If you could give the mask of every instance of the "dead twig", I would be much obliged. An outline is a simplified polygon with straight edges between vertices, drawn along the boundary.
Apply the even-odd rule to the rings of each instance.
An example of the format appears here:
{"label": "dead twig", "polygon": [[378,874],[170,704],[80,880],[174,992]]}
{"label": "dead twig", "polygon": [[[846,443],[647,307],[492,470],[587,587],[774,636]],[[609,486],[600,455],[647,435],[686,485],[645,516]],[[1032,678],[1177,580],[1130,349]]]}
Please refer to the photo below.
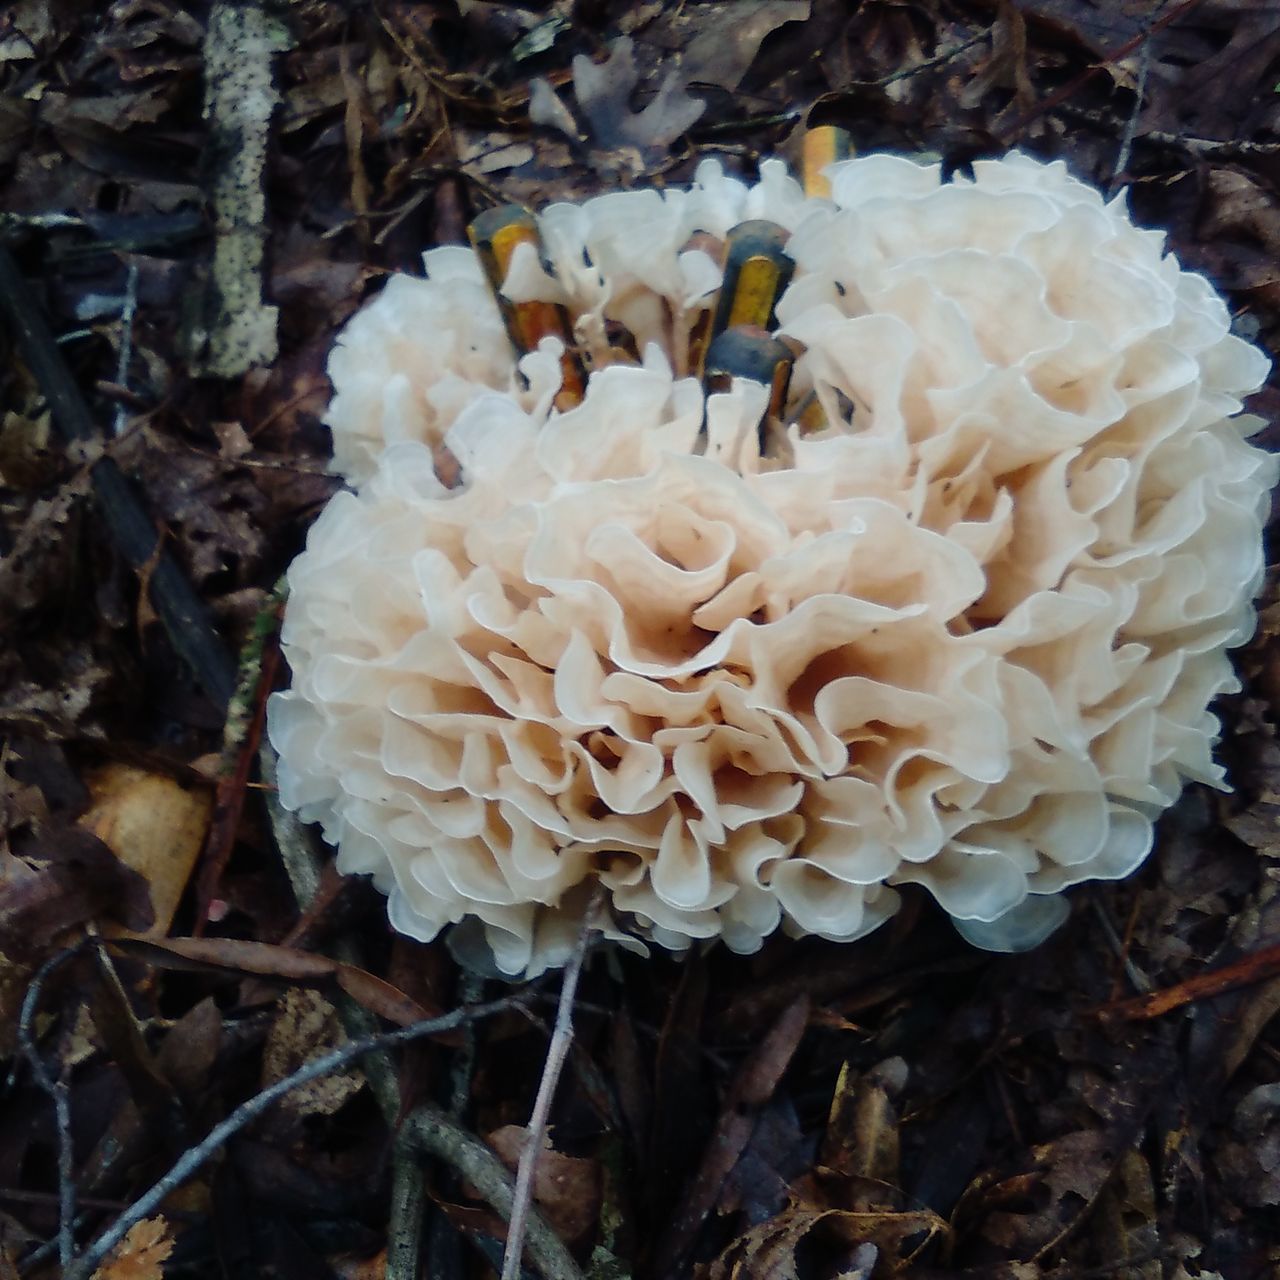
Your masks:
{"label": "dead twig", "polygon": [[222,759],[213,814],[210,820],[197,885],[197,904],[194,933],[201,936],[208,921],[209,909],[234,845],[253,763],[264,727],[267,697],[274,688],[280,660],[278,634],[288,584],[281,578],[256,617],[250,638],[242,651],[237,682],[224,722]]}
{"label": "dead twig", "polygon": [[1280,142],[1259,142],[1240,139],[1217,140],[1186,136],[1159,131],[1147,131],[1140,140],[1153,144],[1179,148],[1197,157],[1225,160],[1280,156]]}
{"label": "dead twig", "polygon": [[[58,1200],[56,1193],[25,1190],[9,1187],[0,1187],[0,1201],[37,1206],[46,1206]],[[78,1196],[78,1204],[86,1209],[111,1212],[121,1212],[128,1207],[127,1201],[90,1196]]]}
{"label": "dead twig", "polygon": [[299,908],[305,911],[319,890],[321,878],[321,861],[314,848],[308,827],[280,803],[278,791],[278,757],[267,739],[263,736],[258,751],[260,779],[264,786],[263,795],[274,841]]}
{"label": "dead twig", "polygon": [[[472,110],[489,110],[500,124],[514,123],[523,117],[518,113],[528,100],[528,90],[505,93],[486,75],[476,72],[451,73],[429,66],[418,54],[410,40],[397,30],[376,4],[374,10],[385,32],[410,64],[441,98]],[[473,93],[457,88],[456,84],[479,87],[489,95],[490,101],[486,102]],[[441,114],[445,115],[442,103]]]}
{"label": "dead twig", "polygon": [[1113,198],[1121,186],[1128,167],[1139,120],[1145,102],[1147,81],[1152,54],[1152,41],[1149,37],[1141,44],[1138,76],[1135,91],[1134,105],[1126,121],[1119,150],[1107,196]]}
{"label": "dead twig", "polygon": [[[1244,139],[1211,139],[1156,130],[1149,130],[1135,135],[1134,143],[1178,150],[1194,158],[1221,161],[1269,158],[1280,154],[1280,142],[1261,142]],[[1054,114],[1068,121],[1085,125],[1102,135],[1112,135],[1114,131],[1114,118],[1107,112],[1080,107],[1069,103],[1062,103],[1055,107]]]}
{"label": "dead twig", "polygon": [[1142,993],[1150,992],[1152,985],[1149,979],[1132,959],[1129,951],[1133,922],[1131,916],[1124,940],[1119,937],[1105,905],[1095,896],[1091,901],[1091,906],[1108,942],[1120,963],[1125,974],[1135,991]]}
{"label": "dead twig", "polygon": [[914,76],[924,71],[946,64],[964,52],[988,39],[992,31],[988,28],[981,31],[965,40],[949,46],[924,60],[889,74],[873,82],[874,87],[884,87]]}
{"label": "dead twig", "polygon": [[422,1242],[424,1231],[425,1180],[423,1168],[403,1142],[397,1142],[392,1157],[392,1175],[385,1266],[385,1280],[414,1280],[419,1273]]}
{"label": "dead twig", "polygon": [[524,991],[492,1002],[460,1009],[398,1029],[357,1039],[309,1062],[248,1099],[211,1130],[204,1140],[188,1150],[169,1170],[76,1259],[64,1269],[64,1280],[86,1280],[132,1227],[155,1212],[164,1199],[178,1189],[228,1141],[288,1093],[343,1068],[366,1055],[410,1043],[520,1006],[529,997]]}
{"label": "dead twig", "polygon": [[[403,1128],[391,1150],[391,1193],[388,1211],[385,1280],[417,1280],[427,1201],[426,1174],[411,1143],[405,1141]],[[389,1128],[394,1133],[401,1120],[402,1095],[397,1072],[388,1055],[380,1053],[369,1056],[364,1065],[366,1079]],[[359,1036],[373,1024],[369,1011],[343,992],[336,1001],[340,1021],[349,1036]],[[348,939],[340,939],[335,950],[345,961],[361,959],[359,948]]]}
{"label": "dead twig", "polygon": [[21,1009],[18,1027],[18,1044],[37,1085],[49,1095],[54,1105],[58,1155],[57,1159],[59,1215],[57,1242],[59,1261],[64,1270],[71,1264],[75,1252],[76,1189],[74,1178],[74,1152],[71,1128],[69,1090],[65,1072],[60,1071],[56,1079],[44,1061],[36,1043],[33,1024],[45,983],[49,977],[83,949],[83,944],[55,954],[42,964],[27,988]]}
{"label": "dead twig", "polygon": [[1108,52],[1061,88],[1045,97],[999,132],[999,140],[1003,146],[1012,146],[1028,125],[1068,100],[1087,82],[1106,68],[1132,53],[1157,33],[1170,25],[1198,5],[1201,0],[1182,0],[1143,31],[1120,46]]}
{"label": "dead twig", "polygon": [[[34,1272],[57,1254],[59,1246],[59,1238],[55,1236],[52,1240],[48,1240],[23,1254],[20,1260],[18,1275],[25,1277]],[[89,1213],[80,1213],[73,1226],[78,1229],[87,1225],[90,1217]],[[10,1280],[10,1277],[0,1273],[0,1280]]]}
{"label": "dead twig", "polygon": [[526,1141],[520,1155],[503,1261],[502,1280],[518,1280],[533,1190],[533,1181],[546,1133],[550,1109],[573,1037],[573,1006],[579,979],[602,899],[602,890],[598,886],[584,917],[575,948],[564,971],[554,1026],[526,1135]]}
{"label": "dead twig", "polygon": [[[121,315],[121,337],[117,365],[116,384],[126,392],[128,385],[128,369],[132,354],[132,338],[137,305],[138,271],[136,261],[130,260],[127,267],[125,291]],[[122,435],[126,426],[126,409],[124,403],[117,403],[113,420],[113,431],[116,436]]]}
{"label": "dead twig", "polygon": [[1280,974],[1280,943],[1249,954],[1236,961],[1194,976],[1176,985],[1122,1001],[1112,1002],[1095,1009],[1096,1016],[1106,1021],[1141,1021],[1156,1018],[1199,1000],[1211,998],[1231,990],[1275,977]]}

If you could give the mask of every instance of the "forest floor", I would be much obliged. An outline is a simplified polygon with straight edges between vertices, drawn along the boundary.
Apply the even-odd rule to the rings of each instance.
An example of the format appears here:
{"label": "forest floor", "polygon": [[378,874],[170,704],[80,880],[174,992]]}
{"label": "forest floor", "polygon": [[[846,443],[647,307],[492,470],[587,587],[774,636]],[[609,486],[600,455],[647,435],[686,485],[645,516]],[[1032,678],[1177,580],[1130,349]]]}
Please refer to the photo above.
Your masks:
{"label": "forest floor", "polygon": [[[768,154],[796,160],[806,125],[839,123],[860,149],[934,154],[953,167],[1018,146],[1129,197],[1135,216],[1227,294],[1239,333],[1280,353],[1280,8],[1266,0],[717,0],[705,3],[281,0],[272,6],[18,0],[0,9],[0,295],[12,338],[0,379],[0,1057],[0,1276],[361,1278],[488,1275],[501,1257],[510,1186],[556,1014],[554,974],[515,1008],[516,989],[462,975],[446,949],[391,934],[374,890],[317,868],[324,851],[274,807],[258,765],[262,702],[280,679],[274,586],[329,496],[326,357],[336,331],[392,271],[417,271],[422,248],[464,239],[468,217],[495,202],[576,199],[642,182],[682,183],[707,155],[748,176]],[[1029,956],[974,953],[923,899],[859,944],[773,939],[758,955],[616,956],[586,966],[573,1014],[576,1036],[545,1138],[526,1262],[530,1275],[765,1280],[877,1277],[1276,1277],[1280,1271],[1280,760],[1280,595],[1269,573],[1257,639],[1237,656],[1245,691],[1221,702],[1231,794],[1191,787],[1161,823],[1155,855],[1130,881],[1079,888],[1068,925]],[[621,36],[633,41],[646,159],[586,105],[577,139],[530,120],[531,83],[541,76],[568,102],[574,56],[602,60]],[[261,1091],[354,1038],[487,998],[507,1005],[400,1050],[373,1049],[266,1105]],[[1254,396],[1264,445],[1280,445],[1280,383]],[[131,1228],[108,1262],[81,1252]],[[614,115],[631,90],[612,62]]]}

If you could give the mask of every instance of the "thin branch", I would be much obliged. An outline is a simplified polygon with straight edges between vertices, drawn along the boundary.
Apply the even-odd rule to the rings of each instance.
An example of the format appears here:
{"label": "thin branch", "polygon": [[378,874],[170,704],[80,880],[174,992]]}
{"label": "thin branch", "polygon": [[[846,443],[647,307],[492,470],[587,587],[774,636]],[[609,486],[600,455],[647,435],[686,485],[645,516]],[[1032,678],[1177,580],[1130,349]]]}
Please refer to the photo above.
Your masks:
{"label": "thin branch", "polygon": [[318,892],[321,880],[322,864],[312,842],[310,830],[292,811],[285,809],[279,798],[278,785],[278,756],[264,734],[259,742],[258,757],[260,778],[264,786],[262,794],[267,811],[273,839],[300,910],[305,912]]}
{"label": "thin branch", "polygon": [[765,115],[751,116],[735,120],[715,122],[695,130],[699,138],[729,135],[747,132],[756,129],[792,123],[802,118],[804,112],[799,107]]}
{"label": "thin branch", "polygon": [[241,818],[255,755],[263,735],[268,697],[274,687],[281,658],[278,636],[288,586],[284,578],[278,581],[254,619],[250,635],[239,656],[236,688],[229,702],[223,728],[222,752],[213,813],[208,824],[196,886],[195,936],[202,935],[208,922],[210,905],[232,852]]}
{"label": "thin branch", "polygon": [[603,895],[598,885],[584,917],[574,951],[564,971],[553,1034],[547,1052],[542,1075],[518,1164],[515,1191],[509,1220],[506,1246],[503,1259],[502,1280],[518,1280],[532,1196],[534,1176],[546,1133],[551,1105],[573,1037],[573,1005],[580,976]]}
{"label": "thin branch", "polygon": [[973,36],[939,51],[927,59],[889,74],[871,83],[874,87],[884,87],[916,75],[924,71],[947,63],[969,49],[987,40],[991,34],[991,30],[985,28]]}
{"label": "thin branch", "polygon": [[358,1039],[309,1062],[247,1100],[210,1131],[206,1138],[183,1154],[173,1167],[139,1198],[68,1267],[64,1268],[64,1280],[86,1280],[134,1225],[151,1215],[161,1203],[218,1152],[227,1140],[251,1123],[289,1092],[339,1070],[367,1054],[409,1043],[519,1006],[528,996],[524,992],[487,1003],[460,1009],[395,1030]]}
{"label": "thin branch", "polygon": [[[58,1199],[56,1193],[33,1191],[10,1187],[0,1187],[0,1201],[39,1206],[47,1206]],[[77,1201],[82,1208],[119,1213],[128,1207],[127,1202],[116,1199],[90,1196],[80,1196]]]}
{"label": "thin branch", "polygon": [[1006,146],[1012,146],[1027,126],[1046,113],[1053,110],[1071,98],[1088,81],[1137,49],[1158,32],[1169,26],[1197,6],[1202,0],[1182,0],[1143,30],[1118,47],[1108,51],[1099,59],[1062,87],[1045,97],[999,132],[999,141]]}
{"label": "thin branch", "polygon": [[1126,940],[1120,938],[1106,908],[1100,899],[1095,896],[1091,898],[1091,906],[1101,926],[1106,938],[1134,989],[1141,994],[1149,993],[1152,989],[1152,983],[1132,959]]}
{"label": "thin branch", "polygon": [[424,1208],[426,1201],[425,1171],[414,1152],[404,1142],[397,1142],[392,1153],[392,1176],[384,1275],[387,1280],[415,1280],[419,1273],[424,1225]]}
{"label": "thin branch", "polygon": [[[137,302],[138,272],[136,261],[131,259],[128,264],[126,275],[126,283],[121,316],[121,335],[116,377],[117,385],[127,390],[129,365],[132,355],[132,341]],[[116,405],[112,431],[118,437],[124,433],[126,422],[126,410],[123,402]]]}
{"label": "thin branch", "polygon": [[18,1027],[18,1044],[38,1086],[49,1095],[54,1105],[58,1152],[57,1159],[59,1212],[57,1243],[60,1264],[65,1269],[73,1260],[75,1247],[76,1194],[68,1085],[64,1071],[55,1078],[42,1058],[35,1040],[33,1024],[45,983],[50,976],[83,949],[82,945],[55,954],[41,966],[27,988],[21,1009]]}
{"label": "thin branch", "polygon": [[1109,197],[1115,196],[1121,185],[1128,167],[1139,120],[1145,103],[1146,87],[1152,55],[1152,39],[1148,38],[1141,44],[1138,75],[1135,90],[1135,102],[1126,122],[1108,193]]}
{"label": "thin branch", "polygon": [[1179,148],[1195,156],[1220,159],[1238,159],[1272,157],[1280,154],[1280,142],[1260,142],[1243,139],[1229,139],[1225,140],[1207,139],[1158,131],[1147,131],[1140,140],[1153,144]]}
{"label": "thin branch", "polygon": [[[1261,142],[1244,139],[1211,139],[1171,133],[1158,130],[1149,130],[1135,136],[1134,143],[1176,149],[1197,158],[1218,160],[1270,158],[1280,154],[1280,142]],[[1108,137],[1114,133],[1114,118],[1109,114],[1099,110],[1085,108],[1069,103],[1061,103],[1054,110],[1054,114],[1073,123],[1083,124]]]}
{"label": "thin branch", "polygon": [[[23,1277],[27,1276],[38,1270],[44,1263],[53,1259],[58,1252],[60,1238],[56,1236],[32,1248],[21,1256],[18,1263],[18,1274]],[[74,1223],[75,1228],[87,1226],[91,1216],[88,1212],[81,1212]]]}
{"label": "thin branch", "polygon": [[[59,1196],[58,1248],[60,1264],[65,1267],[75,1254],[75,1225],[77,1209],[73,1154],[74,1150],[71,1129],[70,1098],[66,1064],[59,1071],[58,1078],[47,1085],[54,1104],[58,1151],[57,1168]],[[42,1088],[47,1083],[41,1080]]]}
{"label": "thin branch", "polygon": [[1260,948],[1218,968],[1203,971],[1169,988],[1153,990],[1141,995],[1123,1000],[1109,1002],[1094,1009],[1092,1014],[1106,1021],[1142,1021],[1162,1016],[1196,1001],[1213,998],[1226,992],[1280,976],[1280,944]]}
{"label": "thin branch", "polygon": [[[463,1030],[463,1044],[453,1053],[450,1074],[449,1114],[459,1122],[464,1121],[468,1107],[475,1065],[477,1046],[474,1026]],[[458,976],[458,995],[463,1003],[478,1000],[483,992],[484,980],[471,970],[462,969]]]}

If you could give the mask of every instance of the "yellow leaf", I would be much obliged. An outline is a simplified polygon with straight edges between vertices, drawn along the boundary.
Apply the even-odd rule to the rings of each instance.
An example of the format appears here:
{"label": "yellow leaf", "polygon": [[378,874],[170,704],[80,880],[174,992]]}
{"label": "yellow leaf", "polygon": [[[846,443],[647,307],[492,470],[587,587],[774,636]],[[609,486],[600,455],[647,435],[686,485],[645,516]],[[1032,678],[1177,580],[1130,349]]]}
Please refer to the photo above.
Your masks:
{"label": "yellow leaf", "polygon": [[115,762],[94,771],[87,780],[94,802],[79,822],[106,843],[121,861],[144,877],[148,885],[156,922],[149,932],[158,936],[166,934],[205,839],[213,805],[212,791],[202,787],[184,787],[169,777]]}
{"label": "yellow leaf", "polygon": [[137,1222],[103,1264],[94,1272],[92,1280],[163,1280],[162,1264],[172,1252],[173,1244],[166,1219],[161,1216]]}

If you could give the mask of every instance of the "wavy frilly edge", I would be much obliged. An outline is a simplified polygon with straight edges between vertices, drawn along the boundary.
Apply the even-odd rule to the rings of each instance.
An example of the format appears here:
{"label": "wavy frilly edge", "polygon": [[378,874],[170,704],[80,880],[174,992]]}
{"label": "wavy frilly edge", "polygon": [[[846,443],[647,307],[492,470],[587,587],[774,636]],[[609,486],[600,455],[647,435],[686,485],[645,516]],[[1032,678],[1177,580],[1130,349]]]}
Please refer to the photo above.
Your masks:
{"label": "wavy frilly edge", "polygon": [[[330,362],[335,466],[355,488],[330,502],[291,571],[284,641],[295,683],[268,708],[285,805],[322,824],[343,871],[373,875],[398,930],[426,940],[450,924],[463,954],[487,948],[502,973],[537,972],[567,955],[593,881],[605,885],[618,941],[680,948],[711,936],[749,952],[776,928],[837,939],[860,938],[895,912],[901,884],[923,884],[974,944],[1009,950],[1035,944],[1063,915],[1062,891],[1079,881],[1127,876],[1150,852],[1153,820],[1190,779],[1223,786],[1211,700],[1236,685],[1226,650],[1251,634],[1273,458],[1250,445],[1240,400],[1266,376],[1266,357],[1232,335],[1218,294],[1163,251],[1163,240],[1055,164],[1015,154],[944,184],[936,168],[876,155],[834,167],[832,201],[808,200],[777,163],[751,187],[704,163],[691,191],[621,193],[548,209],[540,223],[553,271],[518,253],[504,292],[564,304],[594,371],[581,406],[557,413],[558,343],[516,361],[470,250],[431,250],[425,280],[398,278],[346,328]],[[759,454],[763,389],[746,382],[708,398],[686,373],[688,335],[720,283],[717,263],[688,241],[758,215],[787,226],[797,275],[777,308],[782,331],[805,345],[793,381],[825,406],[829,428]],[[607,324],[625,323],[645,354],[641,366],[609,363]],[[433,459],[443,444],[461,466],[462,485],[445,489]]]}

